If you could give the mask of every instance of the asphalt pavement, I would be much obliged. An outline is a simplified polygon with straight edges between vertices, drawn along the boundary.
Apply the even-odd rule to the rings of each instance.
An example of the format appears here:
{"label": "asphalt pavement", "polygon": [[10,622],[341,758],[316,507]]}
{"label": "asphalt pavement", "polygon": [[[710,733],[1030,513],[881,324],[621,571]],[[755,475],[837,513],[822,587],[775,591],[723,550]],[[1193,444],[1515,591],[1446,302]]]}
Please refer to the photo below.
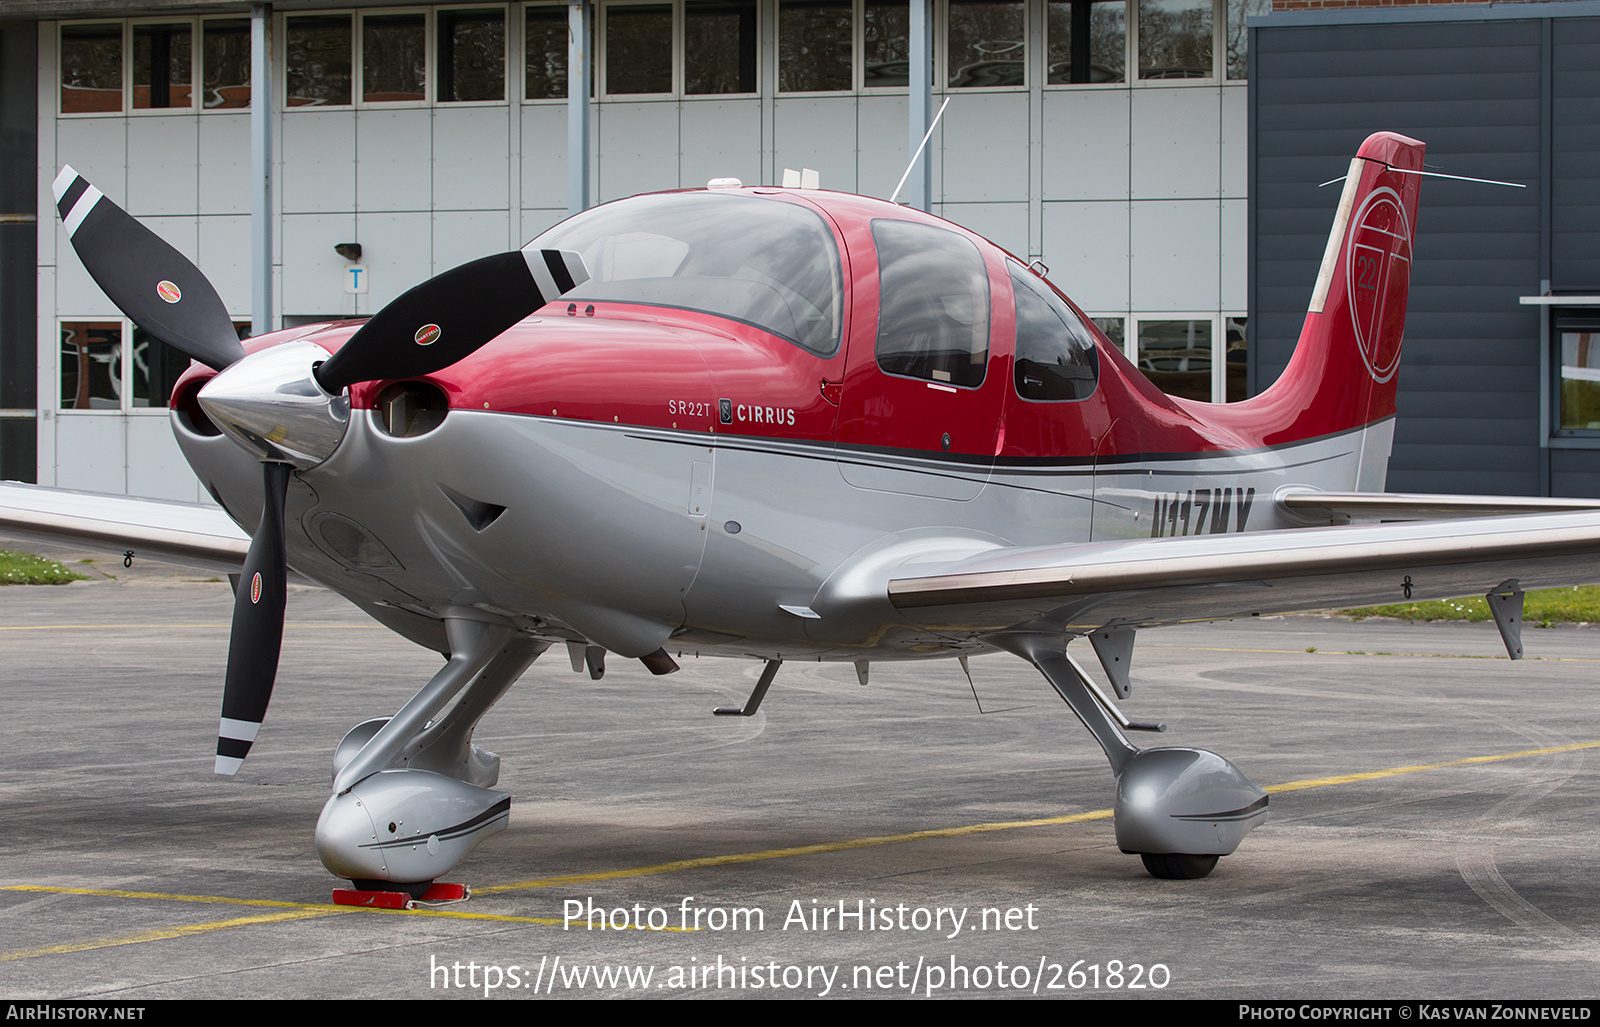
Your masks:
{"label": "asphalt pavement", "polygon": [[486,842],[450,876],[473,887],[469,902],[403,914],[329,906],[336,880],[317,863],[311,831],[329,792],[332,748],[351,725],[398,709],[440,661],[376,625],[335,595],[307,585],[292,588],[278,688],[258,743],[237,778],[211,773],[232,597],[227,582],[168,564],[49,549],[95,579],[59,587],[0,587],[5,716],[0,721],[0,998],[156,998],[973,997],[1556,999],[1594,997],[1600,960],[1600,703],[1600,629],[1529,629],[1524,661],[1508,662],[1493,627],[1292,617],[1141,632],[1127,714],[1170,725],[1150,743],[1213,748],[1273,793],[1270,819],[1203,881],[1157,881],[1115,846],[1109,814],[1113,778],[1091,738],[1030,667],[1007,655],[972,660],[973,689],[954,661],[874,666],[865,688],[850,665],[785,664],[757,717],[713,718],[712,707],[741,704],[761,669],[756,662],[682,658],[682,672],[662,679],[616,657],[602,682],[571,672],[564,650],[547,653],[484,720],[477,741],[505,759],[500,787],[514,795],[511,828]]}

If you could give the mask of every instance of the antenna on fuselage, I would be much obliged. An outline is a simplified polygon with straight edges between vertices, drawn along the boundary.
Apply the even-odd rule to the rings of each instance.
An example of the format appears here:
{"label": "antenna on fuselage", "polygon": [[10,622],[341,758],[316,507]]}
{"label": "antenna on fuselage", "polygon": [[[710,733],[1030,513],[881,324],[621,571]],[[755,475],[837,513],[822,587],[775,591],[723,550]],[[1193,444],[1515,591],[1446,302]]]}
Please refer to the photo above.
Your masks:
{"label": "antenna on fuselage", "polygon": [[916,152],[912,156],[905,171],[888,201],[894,203],[918,160],[927,146],[933,132],[952,97],[946,96],[944,101],[924,136]]}

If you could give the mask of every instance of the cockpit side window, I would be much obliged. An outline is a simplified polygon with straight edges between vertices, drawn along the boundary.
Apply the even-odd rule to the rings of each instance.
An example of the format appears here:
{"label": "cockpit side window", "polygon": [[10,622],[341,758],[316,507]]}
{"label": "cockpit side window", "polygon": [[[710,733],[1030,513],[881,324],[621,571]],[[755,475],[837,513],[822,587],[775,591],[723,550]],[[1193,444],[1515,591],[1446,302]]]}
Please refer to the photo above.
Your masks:
{"label": "cockpit side window", "polygon": [[879,219],[871,223],[879,264],[880,304],[875,358],[884,372],[970,388],[981,385],[986,375],[990,319],[989,283],[982,256],[973,242],[954,232],[925,224]]}
{"label": "cockpit side window", "polygon": [[737,194],[684,193],[639,197],[593,208],[556,226],[538,238],[539,247],[578,250],[592,278],[560,302],[611,301],[700,311],[750,324],[825,358],[837,352],[840,342],[843,306],[840,257],[832,232],[819,214],[800,205]]}
{"label": "cockpit side window", "polygon": [[1073,310],[1031,272],[1008,260],[1016,307],[1016,355],[1014,377],[1016,392],[1022,399],[1048,401],[1081,400],[1093,395],[1098,379],[1098,355],[1093,335]]}

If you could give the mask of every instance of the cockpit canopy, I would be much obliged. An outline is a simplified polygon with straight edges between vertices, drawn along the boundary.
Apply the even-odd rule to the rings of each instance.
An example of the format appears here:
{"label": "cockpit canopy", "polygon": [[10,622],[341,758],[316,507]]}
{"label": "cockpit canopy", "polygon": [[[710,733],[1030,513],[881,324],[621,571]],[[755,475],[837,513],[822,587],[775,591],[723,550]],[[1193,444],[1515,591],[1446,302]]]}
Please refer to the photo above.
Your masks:
{"label": "cockpit canopy", "polygon": [[800,205],[734,193],[679,193],[642,196],[606,204],[574,216],[538,237],[538,247],[578,250],[592,278],[560,301],[633,303],[700,311],[750,324],[825,358],[838,352],[842,318],[841,261],[833,236],[822,216]]}

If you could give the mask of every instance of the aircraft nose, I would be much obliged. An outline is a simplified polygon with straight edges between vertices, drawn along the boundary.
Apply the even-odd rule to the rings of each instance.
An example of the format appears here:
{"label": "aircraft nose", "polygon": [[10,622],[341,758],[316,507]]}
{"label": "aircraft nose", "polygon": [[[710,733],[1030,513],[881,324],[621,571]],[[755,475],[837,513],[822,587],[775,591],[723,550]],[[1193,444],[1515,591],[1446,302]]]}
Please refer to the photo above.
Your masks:
{"label": "aircraft nose", "polygon": [[201,388],[196,398],[208,417],[231,438],[261,461],[287,463],[302,471],[321,463],[335,452],[349,424],[349,401],[347,395],[331,396],[316,382],[312,372],[316,364],[329,358],[327,351],[310,342],[291,342],[249,355],[220,372]]}

